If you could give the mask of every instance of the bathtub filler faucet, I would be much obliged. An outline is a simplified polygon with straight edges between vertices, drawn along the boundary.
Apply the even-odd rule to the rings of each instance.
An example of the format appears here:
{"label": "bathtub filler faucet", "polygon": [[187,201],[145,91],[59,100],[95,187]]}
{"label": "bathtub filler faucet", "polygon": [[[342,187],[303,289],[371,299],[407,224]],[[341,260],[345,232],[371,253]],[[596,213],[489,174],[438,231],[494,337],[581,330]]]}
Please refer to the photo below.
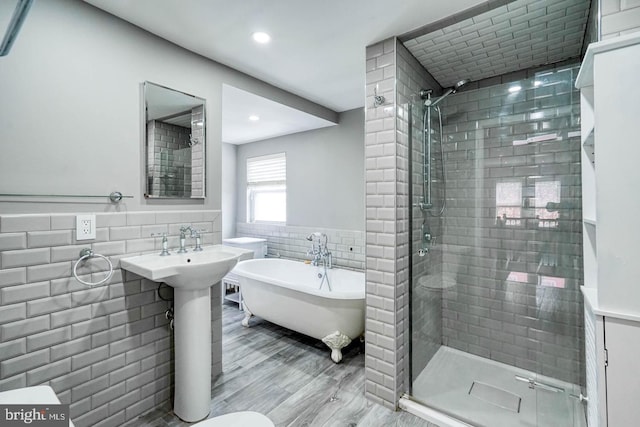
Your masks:
{"label": "bathtub filler faucet", "polygon": [[[312,264],[315,266],[319,266],[322,262],[323,273],[318,273],[318,277],[322,279],[320,283],[319,289],[322,289],[325,281],[330,292],[332,290],[327,271],[327,269],[332,268],[332,255],[327,246],[328,238],[325,233],[316,232],[307,236],[307,240],[312,241],[312,248],[306,253],[312,257]],[[317,239],[317,247],[315,242]]]}
{"label": "bathtub filler faucet", "polygon": [[326,268],[332,268],[332,255],[327,246],[328,241],[328,237],[325,233],[315,232],[305,238],[312,243],[311,248],[307,253],[308,256],[312,256],[312,264],[316,266],[320,265],[320,261]]}

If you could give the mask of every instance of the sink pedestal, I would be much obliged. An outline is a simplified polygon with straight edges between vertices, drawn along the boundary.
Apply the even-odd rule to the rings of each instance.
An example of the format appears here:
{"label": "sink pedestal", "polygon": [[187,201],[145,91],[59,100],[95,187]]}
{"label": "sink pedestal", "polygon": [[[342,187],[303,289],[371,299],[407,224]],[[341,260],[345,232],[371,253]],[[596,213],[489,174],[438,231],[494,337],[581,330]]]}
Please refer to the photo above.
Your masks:
{"label": "sink pedestal", "polygon": [[210,287],[193,290],[174,288],[174,323],[175,357],[175,388],[174,413],[181,419],[188,422],[200,421],[209,415],[211,403],[211,305]]}
{"label": "sink pedestal", "polygon": [[153,253],[120,259],[120,265],[124,269],[156,282],[163,282],[174,288],[175,393],[174,406],[174,414],[186,422],[194,422],[206,419],[210,411],[211,399],[211,304],[210,289],[234,268],[239,259],[253,259],[253,251],[220,245],[215,245],[199,251],[162,256]]}

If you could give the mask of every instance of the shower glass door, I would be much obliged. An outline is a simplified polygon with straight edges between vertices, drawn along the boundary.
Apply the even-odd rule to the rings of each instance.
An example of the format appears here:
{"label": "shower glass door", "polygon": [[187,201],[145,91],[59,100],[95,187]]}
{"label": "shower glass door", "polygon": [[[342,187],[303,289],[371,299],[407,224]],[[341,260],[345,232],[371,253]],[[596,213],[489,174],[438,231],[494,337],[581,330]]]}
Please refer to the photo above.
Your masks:
{"label": "shower glass door", "polygon": [[[492,427],[540,426],[585,427],[584,409],[579,397],[585,381],[582,301],[579,286],[582,282],[580,151],[580,120],[579,95],[573,85],[578,68],[567,67],[533,74],[524,80],[462,91],[441,101],[443,136],[440,132],[437,114],[432,114],[432,123],[425,126],[422,100],[410,105],[411,238],[411,397],[421,403],[472,425]],[[424,131],[431,132],[431,177],[424,175]],[[420,208],[425,181],[432,180],[433,209]],[[445,202],[443,214],[438,213]]]}

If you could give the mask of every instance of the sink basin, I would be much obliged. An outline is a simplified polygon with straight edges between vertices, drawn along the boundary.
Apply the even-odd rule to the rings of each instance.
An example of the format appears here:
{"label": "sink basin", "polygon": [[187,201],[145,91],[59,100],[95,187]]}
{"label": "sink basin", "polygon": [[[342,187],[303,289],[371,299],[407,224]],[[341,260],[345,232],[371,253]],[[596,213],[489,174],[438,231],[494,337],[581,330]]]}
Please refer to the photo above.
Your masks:
{"label": "sink basin", "polygon": [[204,289],[212,286],[219,281],[235,266],[239,259],[248,259],[252,257],[253,252],[249,250],[221,245],[215,245],[203,248],[203,251],[181,254],[173,253],[169,256],[161,256],[157,253],[131,257],[121,259],[120,263],[122,268],[153,281],[166,283],[174,288],[185,289]]}

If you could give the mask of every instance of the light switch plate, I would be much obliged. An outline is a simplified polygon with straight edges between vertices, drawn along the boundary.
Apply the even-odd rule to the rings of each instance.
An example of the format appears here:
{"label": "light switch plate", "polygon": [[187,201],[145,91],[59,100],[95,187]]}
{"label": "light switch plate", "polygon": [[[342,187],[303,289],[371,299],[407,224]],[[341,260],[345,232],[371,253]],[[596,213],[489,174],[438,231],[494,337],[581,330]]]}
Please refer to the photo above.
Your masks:
{"label": "light switch plate", "polygon": [[89,240],[96,239],[96,216],[92,214],[88,214],[84,215],[76,215],[76,240]]}

